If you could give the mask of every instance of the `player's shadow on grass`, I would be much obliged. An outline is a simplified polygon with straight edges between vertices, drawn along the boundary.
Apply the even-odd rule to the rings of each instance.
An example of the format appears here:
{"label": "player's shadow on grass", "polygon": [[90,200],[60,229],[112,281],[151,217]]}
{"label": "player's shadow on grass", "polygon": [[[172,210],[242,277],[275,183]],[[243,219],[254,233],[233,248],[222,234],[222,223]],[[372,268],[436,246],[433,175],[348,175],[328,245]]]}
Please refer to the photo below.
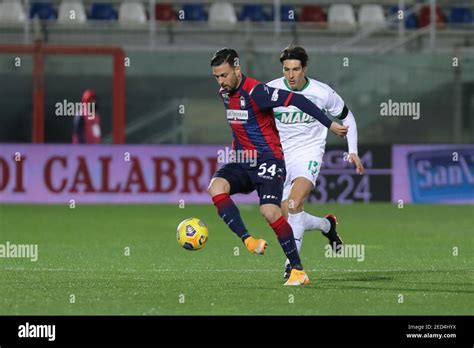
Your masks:
{"label": "player's shadow on grass", "polygon": [[362,277],[358,277],[352,278],[349,280],[354,281],[359,281],[363,282],[370,281],[390,281],[394,280],[394,277],[380,276],[369,276],[365,275]]}
{"label": "player's shadow on grass", "polygon": [[[338,280],[337,285],[338,290],[344,289],[349,290],[367,290],[396,291],[419,292],[424,292],[428,293],[432,292],[443,293],[451,293],[455,294],[460,293],[470,293],[468,294],[474,293],[474,290],[454,289],[440,289],[426,288],[400,287],[401,286],[393,287],[366,286],[358,286],[360,285],[354,286],[341,284]],[[330,288],[333,289],[335,285],[331,285]],[[397,284],[401,284],[398,281]],[[417,283],[415,284],[421,284]],[[421,283],[422,284],[426,283]]]}
{"label": "player's shadow on grass", "polygon": [[330,280],[339,282],[342,281],[358,281],[362,282],[379,281],[392,281],[396,278],[393,276],[381,274],[372,274],[365,272],[353,272],[351,273],[345,273],[340,276],[326,277],[321,277],[321,280],[329,281]]}
{"label": "player's shadow on grass", "polygon": [[[409,281],[400,279],[396,276],[386,276],[378,274],[368,274],[364,272],[363,274],[352,273],[352,274],[339,277],[324,277],[320,280],[322,288],[327,284],[331,287],[333,287],[333,283],[337,283],[338,289],[372,290],[385,290],[390,291],[396,289],[389,287],[372,286],[352,285],[346,283],[351,282],[386,282],[387,286],[391,282],[394,284],[412,284],[424,286],[431,286],[430,288],[422,287],[424,288],[401,286],[403,287],[397,286],[396,290],[410,291],[415,292],[465,293],[474,293],[474,290],[464,289],[452,289],[453,284],[449,282],[437,282]],[[396,273],[407,273],[416,274],[421,272],[419,271],[396,271]],[[470,283],[456,283],[455,286],[474,286]],[[430,272],[444,273],[446,271],[434,271],[430,270]],[[434,286],[442,287],[444,288],[434,288]]]}

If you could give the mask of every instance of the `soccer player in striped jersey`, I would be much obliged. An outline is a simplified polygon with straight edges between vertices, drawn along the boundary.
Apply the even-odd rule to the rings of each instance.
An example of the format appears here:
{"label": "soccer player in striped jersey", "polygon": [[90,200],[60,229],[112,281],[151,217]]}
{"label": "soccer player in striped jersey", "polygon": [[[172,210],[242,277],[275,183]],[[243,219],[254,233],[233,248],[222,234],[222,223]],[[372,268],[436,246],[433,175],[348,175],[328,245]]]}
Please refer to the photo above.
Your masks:
{"label": "soccer player in striped jersey", "polygon": [[322,111],[302,95],[270,87],[250,77],[243,75],[241,71],[237,51],[225,48],[216,52],[211,61],[212,72],[220,87],[219,93],[226,109],[226,116],[233,133],[233,150],[241,153],[238,161],[231,161],[216,171],[209,185],[208,190],[219,215],[228,226],[243,242],[251,253],[264,254],[267,244],[264,239],[257,239],[250,235],[241,218],[240,213],[230,196],[236,193],[249,193],[256,190],[260,201],[260,211],[276,234],[279,242],[291,266],[291,273],[285,285],[303,285],[309,283],[309,279],[302,267],[291,227],[283,216],[280,207],[286,173],[283,153],[272,110],[274,107],[294,105],[316,119],[339,136],[344,136],[347,132],[347,127],[331,122]]}
{"label": "soccer player in striped jersey", "polygon": [[[304,203],[315,186],[317,177],[321,167],[326,142],[327,130],[321,123],[305,114],[305,111],[293,105],[274,107],[274,112],[285,155],[285,159],[287,174],[283,193],[282,210],[292,228],[299,253],[300,251],[305,230],[319,230],[328,240],[335,252],[340,252],[343,242],[336,230],[337,221],[335,215],[329,214],[323,218],[311,215],[304,211]],[[358,174],[364,174],[364,167],[358,155],[357,144],[357,129],[355,119],[351,111],[347,107],[341,97],[328,85],[306,76],[308,56],[305,50],[298,46],[291,46],[284,49],[279,57],[283,67],[283,77],[271,81],[267,85],[287,91],[303,95],[328,114],[341,120],[344,125],[348,126],[347,140],[348,144],[348,160],[354,164]],[[287,260],[285,264],[284,278],[288,278],[291,272],[291,263]]]}

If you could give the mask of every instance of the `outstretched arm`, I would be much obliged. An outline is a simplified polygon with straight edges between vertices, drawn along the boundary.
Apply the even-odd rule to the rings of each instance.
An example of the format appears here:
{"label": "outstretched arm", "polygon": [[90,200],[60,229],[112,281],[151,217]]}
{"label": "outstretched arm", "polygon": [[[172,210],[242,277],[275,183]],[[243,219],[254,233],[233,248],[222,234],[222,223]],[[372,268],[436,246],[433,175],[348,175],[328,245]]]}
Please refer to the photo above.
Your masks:
{"label": "outstretched arm", "polygon": [[315,105],[309,100],[302,95],[287,91],[270,87],[264,84],[259,84],[253,88],[250,94],[260,108],[271,108],[292,105],[311,116],[317,120],[336,134],[340,136],[345,136],[347,132],[347,127],[332,121]]}
{"label": "outstretched arm", "polygon": [[365,170],[361,160],[358,155],[358,145],[357,147],[358,138],[357,127],[355,118],[351,111],[345,106],[345,110],[347,110],[347,114],[342,121],[344,125],[348,127],[347,139],[349,156],[349,161],[353,163],[356,168],[356,172],[359,174],[363,174]]}

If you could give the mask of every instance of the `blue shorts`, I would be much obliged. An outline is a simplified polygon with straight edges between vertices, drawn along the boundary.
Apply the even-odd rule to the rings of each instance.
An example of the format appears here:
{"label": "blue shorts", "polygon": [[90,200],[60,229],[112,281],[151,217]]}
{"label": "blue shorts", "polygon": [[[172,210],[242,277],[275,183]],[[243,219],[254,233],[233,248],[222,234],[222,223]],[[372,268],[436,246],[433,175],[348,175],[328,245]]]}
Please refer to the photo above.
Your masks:
{"label": "blue shorts", "polygon": [[258,159],[256,165],[252,165],[248,163],[227,163],[217,170],[213,177],[218,177],[226,179],[230,185],[230,195],[238,193],[248,194],[256,190],[259,196],[260,204],[274,204],[280,207],[283,193],[283,187],[286,177],[285,161],[272,158],[269,159]]}

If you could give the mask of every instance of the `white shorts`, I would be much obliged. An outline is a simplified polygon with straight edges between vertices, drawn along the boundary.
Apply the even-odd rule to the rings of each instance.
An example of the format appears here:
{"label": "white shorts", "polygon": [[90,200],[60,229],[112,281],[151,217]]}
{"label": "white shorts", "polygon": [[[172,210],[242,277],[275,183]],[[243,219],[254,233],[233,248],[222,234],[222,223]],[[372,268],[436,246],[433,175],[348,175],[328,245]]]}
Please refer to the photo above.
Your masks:
{"label": "white shorts", "polygon": [[303,177],[309,180],[313,184],[313,188],[315,187],[317,178],[321,167],[324,153],[325,145],[313,147],[312,146],[311,151],[300,151],[292,155],[287,155],[285,152],[286,179],[284,184],[282,200],[287,200],[290,194],[291,188],[295,179],[299,177]]}

